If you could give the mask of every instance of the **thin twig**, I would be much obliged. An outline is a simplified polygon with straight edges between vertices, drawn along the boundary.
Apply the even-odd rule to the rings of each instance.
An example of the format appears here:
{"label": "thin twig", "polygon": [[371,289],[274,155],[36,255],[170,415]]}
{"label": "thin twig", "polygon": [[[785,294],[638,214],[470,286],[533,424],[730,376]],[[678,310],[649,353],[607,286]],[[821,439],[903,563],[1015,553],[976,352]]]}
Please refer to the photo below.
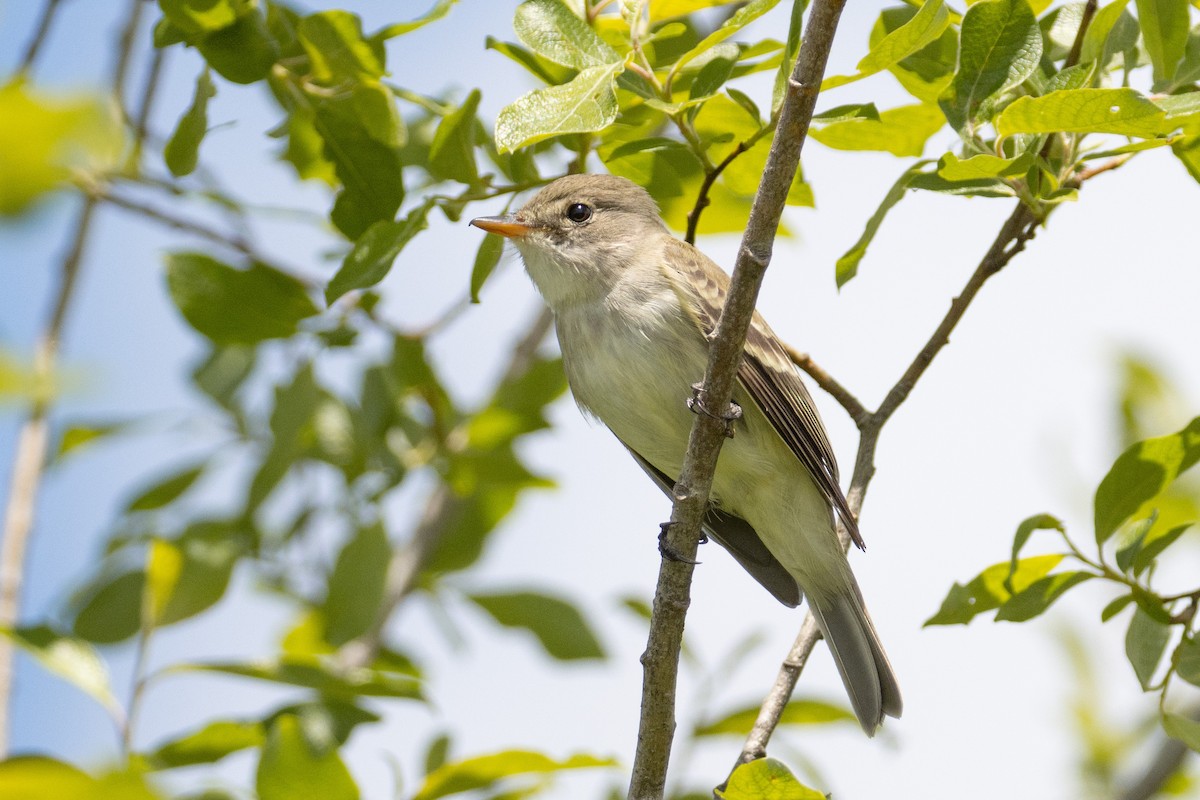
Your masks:
{"label": "thin twig", "polygon": [[711,169],[706,171],[705,177],[698,192],[696,201],[687,216],[687,228],[684,240],[690,244],[695,244],[699,220],[703,211],[710,203],[708,194],[716,180],[721,174],[733,161],[737,157],[749,149],[750,145],[743,141],[739,143],[725,158]]}
{"label": "thin twig", "polygon": [[[712,340],[700,395],[710,408],[725,408],[729,403],[761,283],[770,259],[777,228],[798,164],[844,0],[817,0],[788,86],[758,192],[754,200],[733,273],[729,292]],[[641,659],[644,670],[641,712],[637,745],[628,796],[630,800],[658,800],[663,797],[675,724],[675,700],[680,650],[694,564],[663,558],[657,584],[647,648]],[[685,559],[694,560],[719,451],[725,437],[725,425],[720,419],[701,414],[695,416],[680,477],[673,491],[674,502],[667,536],[668,546]]]}
{"label": "thin twig", "polygon": [[21,59],[18,71],[22,73],[29,73],[32,69],[50,30],[53,19],[61,0],[48,0],[43,6],[41,15],[34,33],[27,46],[26,50]]}
{"label": "thin twig", "polygon": [[[428,499],[421,518],[413,534],[405,543],[394,550],[388,567],[383,602],[370,629],[341,648],[337,655],[336,662],[344,668],[366,667],[374,661],[382,645],[384,629],[398,607],[414,588],[422,570],[456,518],[463,502],[445,483],[440,483]],[[541,344],[552,327],[553,315],[543,307],[514,347],[508,365],[496,386],[502,386],[527,372]]]}
{"label": "thin twig", "polygon": [[[10,491],[5,510],[3,540],[0,544],[0,627],[14,628],[20,619],[20,597],[29,539],[33,529],[37,496],[48,452],[51,397],[40,394],[33,402],[28,416],[21,426],[14,455]],[[34,368],[37,384],[47,384],[55,368],[66,318],[74,293],[98,205],[97,198],[86,196],[71,234],[69,249],[59,269],[59,283],[51,312],[35,346]],[[13,680],[13,647],[11,639],[0,637],[0,759],[7,755]],[[112,85],[117,86],[124,82],[130,61],[129,54],[140,17],[142,0],[132,0],[129,15],[123,30],[112,75]]]}
{"label": "thin twig", "polygon": [[846,388],[821,367],[813,361],[809,354],[799,352],[787,343],[782,343],[784,348],[792,362],[812,378],[817,385],[834,398],[857,424],[869,414],[864,405]]}
{"label": "thin twig", "polygon": [[109,204],[141,215],[175,230],[191,234],[219,245],[230,248],[258,261],[268,261],[246,240],[238,234],[228,234],[192,220],[176,216],[163,210],[114,193],[109,189],[102,187],[94,187],[89,190],[92,196]]}

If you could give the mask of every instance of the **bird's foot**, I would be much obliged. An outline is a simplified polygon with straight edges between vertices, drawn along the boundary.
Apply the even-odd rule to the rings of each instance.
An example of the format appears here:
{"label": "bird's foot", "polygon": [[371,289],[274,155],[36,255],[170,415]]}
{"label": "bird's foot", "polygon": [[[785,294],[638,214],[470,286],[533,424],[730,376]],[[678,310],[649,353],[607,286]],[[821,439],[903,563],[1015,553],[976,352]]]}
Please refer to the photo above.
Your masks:
{"label": "bird's foot", "polygon": [[735,434],[734,424],[743,417],[743,410],[738,403],[731,401],[726,411],[721,414],[714,413],[707,408],[702,400],[703,384],[697,383],[692,386],[692,397],[687,400],[687,407],[694,413],[699,413],[714,419],[722,420],[725,424],[725,436],[732,439]]}
{"label": "bird's foot", "polygon": [[[661,556],[667,560],[694,565],[700,564],[701,562],[686,557],[670,544],[667,537],[670,529],[675,523],[669,522],[660,523],[660,532],[658,536],[658,548]],[[708,538],[706,534],[702,532],[698,541],[699,544],[704,544],[708,542]]]}

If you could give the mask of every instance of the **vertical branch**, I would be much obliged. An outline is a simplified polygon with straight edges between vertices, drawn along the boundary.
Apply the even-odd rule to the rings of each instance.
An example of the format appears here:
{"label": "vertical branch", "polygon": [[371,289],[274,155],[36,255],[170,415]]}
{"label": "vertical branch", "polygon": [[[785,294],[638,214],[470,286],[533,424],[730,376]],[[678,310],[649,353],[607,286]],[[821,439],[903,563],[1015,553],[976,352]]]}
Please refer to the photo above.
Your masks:
{"label": "vertical branch", "polygon": [[[3,539],[0,543],[0,627],[15,628],[20,617],[20,597],[29,539],[34,525],[36,500],[48,452],[51,398],[44,392],[35,397],[28,416],[19,430],[8,499],[4,515]],[[71,237],[68,251],[59,269],[59,283],[51,312],[35,347],[33,366],[37,385],[48,386],[56,364],[67,314],[71,304],[99,201],[91,196],[84,198]],[[12,693],[14,652],[11,639],[0,637],[0,758],[7,756]],[[112,74],[112,86],[123,86],[130,61],[130,53],[141,15],[142,0],[131,0],[130,11],[120,36],[118,52]],[[38,48],[30,47],[35,56]]]}
{"label": "vertical branch", "polygon": [[[758,292],[770,258],[779,220],[797,168],[836,28],[845,0],[819,0],[813,6],[806,34],[789,82],[760,186],[753,204],[732,277],[730,289],[710,347],[705,377],[698,399],[711,410],[728,407]],[[663,796],[675,724],[675,698],[680,650],[690,591],[693,564],[683,560],[663,559],[657,584],[647,648],[642,657],[644,676],[638,739],[628,796],[630,800],[657,800]],[[719,418],[698,413],[694,421],[681,474],[673,492],[674,504],[667,534],[667,545],[684,559],[694,559],[725,426]]]}

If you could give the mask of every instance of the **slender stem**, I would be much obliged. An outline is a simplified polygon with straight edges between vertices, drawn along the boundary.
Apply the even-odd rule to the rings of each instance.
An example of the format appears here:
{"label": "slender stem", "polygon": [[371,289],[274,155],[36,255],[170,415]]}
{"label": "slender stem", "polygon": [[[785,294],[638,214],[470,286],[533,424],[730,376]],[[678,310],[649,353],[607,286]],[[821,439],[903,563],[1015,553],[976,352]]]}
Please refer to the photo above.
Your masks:
{"label": "slender stem", "polygon": [[134,733],[148,681],[146,673],[150,644],[154,630],[153,625],[148,623],[143,625],[137,641],[132,676],[132,684],[128,709],[121,728],[121,741],[122,753],[127,759],[132,752]]}
{"label": "slender stem", "polygon": [[[9,494],[5,508],[3,538],[0,544],[0,627],[16,627],[20,617],[20,597],[29,540],[34,526],[36,502],[48,451],[51,398],[42,393],[34,401],[18,435]],[[34,359],[35,381],[46,386],[55,368],[68,310],[71,305],[98,204],[97,198],[86,196],[83,201],[71,235],[69,248],[59,268],[59,283],[50,314],[35,346]],[[11,640],[0,637],[0,759],[8,754],[14,655]],[[130,62],[130,52],[140,17],[142,0],[131,0],[130,11],[120,37],[112,78],[113,87],[123,85]]]}
{"label": "slender stem", "polygon": [[[783,103],[779,121],[735,265],[729,292],[711,343],[706,371],[699,397],[709,408],[724,408],[729,404],[758,292],[771,257],[774,237],[795,174],[844,0],[816,0]],[[675,699],[680,651],[694,565],[688,561],[664,559],[660,569],[646,651],[642,657],[644,676],[638,739],[628,796],[632,800],[658,800],[663,797],[675,724]],[[694,559],[719,451],[726,435],[722,420],[701,414],[695,416],[680,477],[673,491],[674,503],[666,540],[670,549],[688,560]]]}
{"label": "slender stem", "polygon": [[814,362],[809,354],[799,352],[790,345],[783,343],[784,348],[792,362],[812,378],[816,384],[833,397],[856,423],[860,424],[870,413],[852,393],[822,368]]}
{"label": "slender stem", "polygon": [[61,0],[48,0],[43,6],[41,15],[34,33],[28,44],[20,62],[18,71],[22,73],[29,73],[33,67],[50,30],[53,19]]}

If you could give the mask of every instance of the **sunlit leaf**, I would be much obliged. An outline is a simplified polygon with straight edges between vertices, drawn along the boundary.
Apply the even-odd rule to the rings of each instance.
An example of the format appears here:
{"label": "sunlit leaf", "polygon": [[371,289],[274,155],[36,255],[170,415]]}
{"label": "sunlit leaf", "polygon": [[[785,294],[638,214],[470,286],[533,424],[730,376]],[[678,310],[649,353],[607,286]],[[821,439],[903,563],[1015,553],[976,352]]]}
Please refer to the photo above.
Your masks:
{"label": "sunlit leaf", "polygon": [[614,86],[616,76],[624,69],[623,64],[618,63],[584,69],[568,83],[535,90],[524,95],[500,111],[496,121],[495,138],[497,148],[503,153],[561,134],[597,131],[607,126],[616,118],[618,107]]}
{"label": "sunlit leaf", "polygon": [[1166,113],[1135,90],[1126,88],[1108,89],[1085,88],[1058,91],[1039,97],[1021,97],[1005,108],[995,120],[997,131],[1002,137],[1019,133],[1088,132],[1118,134],[1143,137],[1152,137],[1167,132]]}
{"label": "sunlit leaf", "polygon": [[1189,27],[1189,5],[1187,0],[1135,0],[1144,46],[1153,66],[1153,75],[1156,87],[1168,81],[1175,74],[1177,65],[1182,58],[1187,44]]}
{"label": "sunlit leaf", "polygon": [[1041,578],[1022,590],[1016,592],[1001,606],[996,615],[996,620],[1019,622],[1026,621],[1043,613],[1068,590],[1079,584],[1096,577],[1094,573],[1086,571],[1069,571],[1057,573]]}
{"label": "sunlit leaf", "polygon": [[732,772],[724,788],[715,790],[715,796],[724,800],[825,800],[824,794],[801,783],[783,763],[772,758],[767,757],[740,764]]}
{"label": "sunlit leaf", "polygon": [[185,734],[170,739],[143,756],[152,769],[169,769],[200,764],[214,763],[235,752],[254,747],[259,747],[265,742],[265,734],[262,725],[258,721],[217,720]]}
{"label": "sunlit leaf", "polygon": [[611,767],[616,765],[615,760],[579,754],[560,761],[538,752],[515,750],[510,750],[489,755],[479,756],[445,764],[428,775],[411,800],[433,800],[462,792],[492,787],[506,778],[524,775],[543,775],[568,770],[599,767]]}
{"label": "sunlit leaf", "polygon": [[513,24],[514,30],[519,39],[534,52],[558,64],[580,70],[591,67],[608,66],[621,61],[621,56],[600,38],[587,23],[571,10],[563,0],[527,0],[517,7]]}
{"label": "sunlit leaf", "polygon": [[[18,628],[14,630],[0,628],[0,636],[4,636],[35,658],[42,667],[66,680],[89,695],[109,711],[115,713],[119,707],[111,688],[108,672],[104,662],[94,648],[83,640],[58,632],[46,625]],[[1,792],[0,796],[13,796]],[[0,778],[0,787],[4,780]]]}
{"label": "sunlit leaf", "polygon": [[672,73],[676,73],[685,65],[718,44],[739,32],[743,28],[770,10],[778,4],[779,0],[752,0],[739,8],[723,22],[721,26],[702,40],[693,48],[680,57],[672,68]]}
{"label": "sunlit leaf", "polygon": [[858,62],[855,74],[832,76],[825,79],[821,87],[822,91],[851,83],[889,68],[938,39],[950,24],[950,13],[941,0],[926,0],[907,22],[888,33],[880,40],[872,44],[867,54]]}
{"label": "sunlit leaf", "polygon": [[[923,624],[927,625],[967,624],[977,615],[998,608],[1016,593],[1020,593],[1044,577],[1061,562],[1063,555],[1054,554],[1026,558],[1019,561],[1016,571],[1012,571],[1010,562],[1003,562],[987,568],[966,585],[955,583],[944,600],[938,612]],[[1012,593],[1006,587],[1006,582],[1013,587]]]}
{"label": "sunlit leaf", "polygon": [[357,800],[360,795],[357,785],[340,757],[337,748],[317,749],[303,733],[299,719],[291,715],[284,715],[275,720],[268,734],[256,774],[255,786],[259,800]]}
{"label": "sunlit leaf", "polygon": [[383,46],[380,42],[367,41],[363,35],[361,21],[357,15],[343,10],[334,9],[311,14],[302,18],[297,29],[297,37],[309,57],[312,67],[312,77],[319,82],[358,81],[379,79],[385,72],[385,58]]}
{"label": "sunlit leaf", "polygon": [[809,132],[810,137],[828,147],[843,150],[871,150],[888,152],[900,157],[919,157],[923,151],[927,140],[946,123],[941,112],[933,105],[917,104],[895,108],[880,112],[877,120],[857,118],[814,127]]}
{"label": "sunlit leaf", "polygon": [[504,627],[526,629],[535,636],[549,655],[560,660],[600,659],[606,657],[601,644],[583,616],[576,607],[561,599],[534,592],[514,592],[508,593],[473,594],[468,597]]}

